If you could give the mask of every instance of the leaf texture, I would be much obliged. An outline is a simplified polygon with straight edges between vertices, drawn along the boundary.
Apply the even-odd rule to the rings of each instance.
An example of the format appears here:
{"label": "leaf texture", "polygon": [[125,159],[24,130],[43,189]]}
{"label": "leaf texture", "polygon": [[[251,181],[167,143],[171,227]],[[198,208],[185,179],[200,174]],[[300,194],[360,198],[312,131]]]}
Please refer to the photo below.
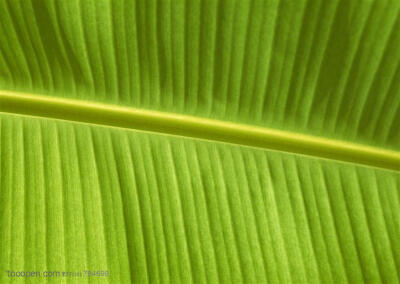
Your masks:
{"label": "leaf texture", "polygon": [[253,0],[156,1],[132,0],[11,1],[1,0],[0,5],[0,88],[47,94],[188,114],[259,125],[391,148],[400,150],[400,101],[399,88],[400,76],[399,1],[391,0],[370,1],[366,0],[299,1]]}
{"label": "leaf texture", "polygon": [[400,182],[398,173],[274,152],[159,135],[35,119],[1,116],[1,123],[1,252],[0,265],[2,282],[10,280],[3,271],[10,270],[54,271],[111,270],[110,283],[178,282],[215,283],[238,282],[250,283],[345,283],[372,282],[395,283],[399,280],[400,248],[397,240],[400,232],[399,199]]}
{"label": "leaf texture", "polygon": [[[0,282],[117,283],[400,283],[400,172],[312,157],[211,141],[85,124],[78,114],[75,123],[46,118],[6,114],[0,99]],[[399,0],[337,0],[204,0],[200,1],[134,0],[60,0],[22,1],[0,0],[0,90],[71,99],[175,113],[265,127],[378,147],[398,154],[400,150],[400,30]],[[44,271],[75,272],[109,270],[109,277],[43,276]],[[9,277],[10,271],[39,271],[40,277]]]}

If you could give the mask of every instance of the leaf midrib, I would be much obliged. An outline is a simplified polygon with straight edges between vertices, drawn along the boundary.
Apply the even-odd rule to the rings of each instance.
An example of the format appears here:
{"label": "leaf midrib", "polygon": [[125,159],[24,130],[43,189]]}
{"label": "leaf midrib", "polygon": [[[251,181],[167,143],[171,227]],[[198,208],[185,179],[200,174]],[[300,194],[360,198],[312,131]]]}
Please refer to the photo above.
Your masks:
{"label": "leaf midrib", "polygon": [[90,102],[79,100],[50,97],[41,95],[6,91],[0,91],[0,112],[70,121],[137,130],[202,139],[293,153],[381,168],[400,171],[400,153],[395,151],[353,143],[302,134],[260,127],[177,114]]}

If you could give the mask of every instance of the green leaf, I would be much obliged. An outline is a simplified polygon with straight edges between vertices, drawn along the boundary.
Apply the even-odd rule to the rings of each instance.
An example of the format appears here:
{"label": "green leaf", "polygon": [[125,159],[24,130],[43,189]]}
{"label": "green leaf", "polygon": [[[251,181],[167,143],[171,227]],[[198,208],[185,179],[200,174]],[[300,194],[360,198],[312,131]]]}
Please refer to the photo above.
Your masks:
{"label": "green leaf", "polygon": [[63,0],[23,1],[0,0],[0,282],[143,283],[149,282],[192,283],[398,283],[400,279],[400,104],[400,1],[334,0],[330,1],[220,0],[186,1],[148,0]]}

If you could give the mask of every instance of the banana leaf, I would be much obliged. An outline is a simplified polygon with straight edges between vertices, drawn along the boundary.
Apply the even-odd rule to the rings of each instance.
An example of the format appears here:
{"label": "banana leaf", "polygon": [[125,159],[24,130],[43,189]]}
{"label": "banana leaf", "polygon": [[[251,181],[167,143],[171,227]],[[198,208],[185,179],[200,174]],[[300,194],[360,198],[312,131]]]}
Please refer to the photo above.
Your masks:
{"label": "banana leaf", "polygon": [[400,283],[400,2],[393,0],[121,0],[0,0],[0,282],[57,283]]}

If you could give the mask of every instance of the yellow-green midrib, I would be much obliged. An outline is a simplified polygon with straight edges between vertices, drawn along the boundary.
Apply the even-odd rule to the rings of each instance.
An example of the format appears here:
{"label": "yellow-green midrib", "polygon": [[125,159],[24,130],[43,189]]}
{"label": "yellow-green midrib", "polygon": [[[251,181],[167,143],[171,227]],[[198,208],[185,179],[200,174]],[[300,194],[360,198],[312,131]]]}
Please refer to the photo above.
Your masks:
{"label": "yellow-green midrib", "polygon": [[5,91],[0,91],[0,111],[4,112],[57,119],[138,130],[203,139],[255,147],[331,159],[399,171],[400,167],[400,156],[399,152],[342,141],[278,130],[203,118],[162,112],[110,105],[84,101],[43,96],[35,94],[28,94]]}

